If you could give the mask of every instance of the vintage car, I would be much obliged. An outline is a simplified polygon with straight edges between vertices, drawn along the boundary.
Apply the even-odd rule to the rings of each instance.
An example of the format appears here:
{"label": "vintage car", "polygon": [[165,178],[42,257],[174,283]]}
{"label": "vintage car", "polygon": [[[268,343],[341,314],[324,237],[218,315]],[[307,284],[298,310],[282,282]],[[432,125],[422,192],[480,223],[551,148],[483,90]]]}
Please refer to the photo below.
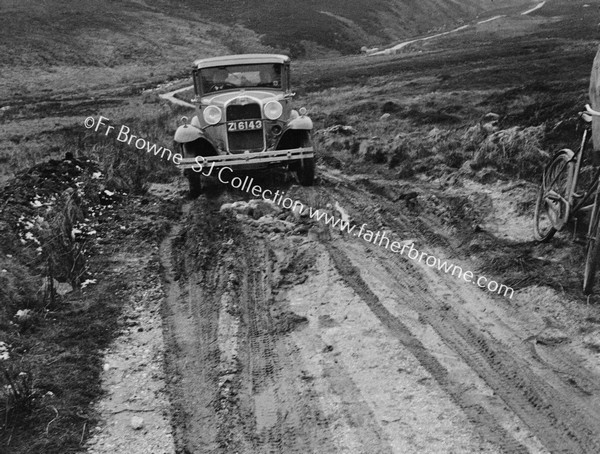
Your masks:
{"label": "vintage car", "polygon": [[300,184],[307,186],[313,185],[315,170],[315,159],[312,138],[313,124],[304,107],[298,110],[292,108],[291,102],[294,95],[290,86],[290,58],[284,55],[272,54],[243,54],[201,59],[194,62],[193,76],[195,96],[191,101],[199,111],[188,123],[186,117],[175,133],[175,142],[183,158],[178,165],[189,180],[190,195],[194,197],[200,194],[202,186],[201,178],[209,169],[227,166],[234,171],[239,171],[278,166],[285,166],[296,174]]}

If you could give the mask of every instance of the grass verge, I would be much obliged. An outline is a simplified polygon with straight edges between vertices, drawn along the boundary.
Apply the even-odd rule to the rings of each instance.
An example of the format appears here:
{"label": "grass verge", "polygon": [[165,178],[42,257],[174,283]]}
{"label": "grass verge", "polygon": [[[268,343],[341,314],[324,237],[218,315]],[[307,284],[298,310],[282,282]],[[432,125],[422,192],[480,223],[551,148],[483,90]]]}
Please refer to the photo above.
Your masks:
{"label": "grass verge", "polygon": [[[119,332],[121,307],[131,290],[134,267],[122,274],[109,272],[117,253],[128,249],[153,253],[179,211],[177,204],[153,199],[145,193],[149,182],[168,179],[177,173],[172,163],[105,137],[95,136],[82,127],[64,146],[66,158],[49,160],[21,172],[5,188],[0,199],[0,296],[3,303],[0,313],[0,447],[14,453],[64,453],[81,451],[90,430],[98,420],[91,404],[102,394],[100,382],[103,352]],[[151,140],[161,141],[166,135],[168,115],[126,120],[128,125]],[[94,160],[83,156],[86,151]]]}

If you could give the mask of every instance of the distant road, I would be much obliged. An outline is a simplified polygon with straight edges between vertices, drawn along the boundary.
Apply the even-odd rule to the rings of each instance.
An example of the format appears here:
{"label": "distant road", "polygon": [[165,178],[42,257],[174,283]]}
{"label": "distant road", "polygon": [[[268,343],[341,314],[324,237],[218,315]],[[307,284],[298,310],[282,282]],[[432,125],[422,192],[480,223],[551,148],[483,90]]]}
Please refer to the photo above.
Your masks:
{"label": "distant road", "polygon": [[[421,38],[418,38],[403,42],[386,49],[367,54],[367,56],[372,56],[393,54],[394,53],[410,44],[420,41],[424,41],[460,31],[469,27],[472,25],[465,25],[455,29]],[[542,1],[532,8],[521,13],[521,15],[527,15],[541,8],[545,5],[546,1]],[[477,24],[484,24],[507,16],[504,15],[499,15],[477,22]]]}
{"label": "distant road", "polygon": [[159,97],[167,100],[174,104],[183,106],[187,107],[196,108],[195,105],[177,98],[174,95],[177,93],[188,90],[194,86],[190,85],[164,94],[159,94]]}
{"label": "distant road", "polygon": [[526,11],[521,13],[521,15],[527,15],[541,8],[545,5],[546,1],[542,1],[534,7]]}
{"label": "distant road", "polygon": [[419,38],[401,43],[387,49],[369,54],[371,56],[388,54],[390,53],[394,53],[400,49],[412,43],[420,41],[424,41],[438,37],[452,33],[465,29],[469,27],[469,25],[465,25],[446,32],[444,32],[422,38]]}
{"label": "distant road", "polygon": [[477,24],[482,24],[490,22],[507,16],[504,15],[498,15],[493,17],[477,22]]}

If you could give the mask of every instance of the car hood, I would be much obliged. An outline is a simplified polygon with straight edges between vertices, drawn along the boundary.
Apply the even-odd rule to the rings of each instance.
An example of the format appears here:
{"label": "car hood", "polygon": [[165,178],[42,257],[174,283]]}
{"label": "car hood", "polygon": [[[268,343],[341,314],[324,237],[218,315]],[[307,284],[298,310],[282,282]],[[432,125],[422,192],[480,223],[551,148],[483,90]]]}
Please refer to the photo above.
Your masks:
{"label": "car hood", "polygon": [[246,98],[250,102],[256,102],[260,104],[264,104],[269,101],[276,100],[280,100],[284,98],[284,93],[280,92],[273,92],[258,90],[250,90],[246,91],[235,91],[220,93],[203,97],[202,100],[202,104],[207,105],[215,105],[223,108],[234,100],[241,98]]}

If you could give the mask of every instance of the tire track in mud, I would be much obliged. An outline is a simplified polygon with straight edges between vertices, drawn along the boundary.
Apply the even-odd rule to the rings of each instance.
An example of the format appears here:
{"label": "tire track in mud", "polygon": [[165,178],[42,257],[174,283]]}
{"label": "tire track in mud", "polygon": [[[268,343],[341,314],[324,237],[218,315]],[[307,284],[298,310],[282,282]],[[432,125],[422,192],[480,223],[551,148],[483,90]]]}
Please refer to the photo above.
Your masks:
{"label": "tire track in mud", "polygon": [[[460,319],[457,313],[450,308],[441,308],[440,304],[431,297],[427,297],[427,284],[422,280],[415,285],[398,294],[409,293],[411,297],[404,300],[405,304],[418,312],[423,322],[431,326],[445,342],[449,346],[483,379],[530,428],[551,452],[584,452],[595,453],[600,452],[600,441],[598,437],[598,411],[590,411],[585,401],[570,390],[559,389],[544,378],[539,377],[521,357],[517,352],[510,351],[499,342],[486,337],[478,328]],[[382,264],[391,275],[401,275],[406,269],[406,263],[402,263],[396,256]],[[453,294],[453,304],[459,307],[465,303],[458,294]],[[402,285],[398,284],[394,286],[396,290]],[[420,290],[415,293],[415,286]],[[579,404],[574,406],[573,401]]]}
{"label": "tire track in mud", "polygon": [[301,362],[297,347],[288,344],[279,332],[279,328],[272,314],[278,310],[273,295],[274,278],[272,268],[278,265],[271,260],[271,250],[274,246],[261,239],[253,244],[249,238],[244,249],[246,253],[241,255],[242,268],[247,271],[243,279],[242,288],[240,292],[242,305],[245,309],[242,316],[247,327],[246,340],[248,364],[245,381],[249,394],[244,397],[254,409],[254,420],[252,426],[246,428],[254,442],[252,453],[288,453],[335,452],[335,448],[326,437],[329,433],[328,422],[323,417],[318,405],[318,398],[311,384],[305,381],[298,366]]}
{"label": "tire track in mud", "polygon": [[337,271],[346,283],[350,287],[359,295],[371,310],[388,329],[417,359],[439,384],[464,411],[469,419],[480,432],[481,437],[485,440],[490,441],[502,448],[504,452],[517,453],[529,453],[527,449],[507,433],[484,408],[467,400],[463,397],[465,389],[459,383],[455,383],[448,377],[448,372],[399,319],[390,313],[375,294],[371,291],[368,285],[362,278],[358,269],[352,265],[350,259],[339,249],[330,243],[327,248]]}
{"label": "tire track in mud", "polygon": [[270,332],[272,327],[266,295],[268,291],[265,287],[269,286],[268,264],[259,258],[252,255],[244,262],[244,268],[249,271],[244,276],[242,299],[245,310],[244,317],[247,321],[248,330],[246,335],[249,348],[248,357],[248,369],[250,388],[250,395],[254,404],[254,411],[256,438],[255,452],[281,452],[283,440],[283,423],[278,401],[277,391],[274,384],[278,381],[280,366],[277,360]]}
{"label": "tire track in mud", "polygon": [[[216,442],[217,434],[215,404],[218,398],[218,390],[214,374],[218,363],[218,350],[214,341],[217,334],[214,319],[218,314],[212,308],[218,305],[199,305],[195,303],[201,299],[198,288],[191,286],[188,281],[187,287],[182,286],[173,261],[173,243],[181,232],[181,226],[176,225],[161,245],[160,252],[164,278],[168,289],[166,302],[163,308],[163,327],[167,348],[166,363],[168,374],[172,377],[167,387],[170,395],[173,408],[172,422],[175,441],[179,452],[187,453],[212,451],[217,448]],[[183,208],[185,215],[190,207],[188,203]]]}
{"label": "tire track in mud", "polygon": [[219,212],[220,204],[230,196],[226,194],[210,199],[202,197],[184,207],[184,221],[172,231],[161,247],[161,257],[169,296],[163,310],[165,333],[169,348],[166,368],[174,377],[168,387],[174,411],[172,421],[179,453],[284,453],[337,452],[330,439],[329,424],[319,406],[319,398],[311,382],[302,376],[300,352],[286,337],[286,332],[297,326],[286,321],[285,301],[276,304],[274,296],[279,285],[273,274],[280,265],[272,251],[279,246],[250,230],[240,222]]}
{"label": "tire track in mud", "polygon": [[[600,412],[586,393],[573,392],[573,387],[562,377],[556,377],[556,371],[545,370],[539,377],[540,367],[532,369],[530,364],[498,342],[487,337],[474,325],[461,320],[452,306],[459,307],[464,303],[456,292],[447,293],[444,299],[455,298],[451,306],[429,295],[428,285],[414,266],[406,263],[406,259],[386,251],[390,257],[378,260],[391,277],[405,275],[408,269],[413,268],[411,273],[417,282],[410,285],[398,282],[391,286],[401,302],[416,312],[422,322],[431,326],[444,342],[462,358],[464,362],[486,382],[543,443],[551,452],[595,453],[600,452],[599,426]],[[395,318],[379,301],[343,252],[331,244],[329,250],[340,272],[364,299],[371,301],[370,307],[385,324],[402,338],[408,339],[408,346],[432,374],[448,391],[481,429],[481,423],[488,427],[483,431],[486,437],[491,431],[502,447],[510,452],[519,452],[524,448],[515,444],[506,433],[496,432],[497,425],[493,417],[463,397],[460,388],[456,389],[446,374],[437,369],[442,366],[418,343],[410,337],[410,331]],[[384,216],[386,225],[396,229],[407,229],[414,232],[411,221],[388,201],[387,206],[397,217]],[[349,184],[345,188],[337,186],[333,191],[338,199],[360,211],[362,206],[355,194],[347,194],[355,192]],[[438,236],[434,232],[420,231],[418,237]],[[594,378],[583,370],[582,379],[588,383]]]}

